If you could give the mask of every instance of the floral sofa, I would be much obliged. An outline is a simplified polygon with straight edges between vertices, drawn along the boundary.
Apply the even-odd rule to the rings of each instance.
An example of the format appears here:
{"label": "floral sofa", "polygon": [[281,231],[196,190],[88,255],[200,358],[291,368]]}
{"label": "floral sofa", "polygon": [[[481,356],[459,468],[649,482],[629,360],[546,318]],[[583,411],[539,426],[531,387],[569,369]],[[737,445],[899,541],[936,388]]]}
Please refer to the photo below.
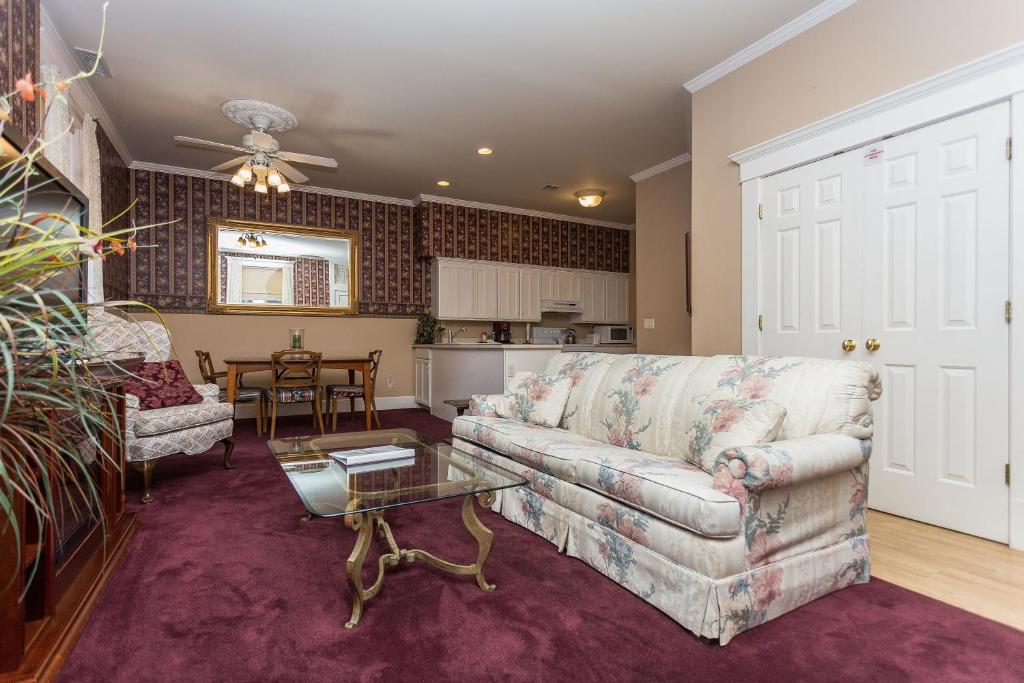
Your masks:
{"label": "floral sofa", "polygon": [[[523,475],[530,485],[502,491],[492,509],[552,542],[671,616],[694,633],[726,644],[735,635],[833,591],[870,579],[865,507],[872,424],[870,404],[881,392],[875,368],[863,363],[796,358],[727,356],[695,357],[574,353],[557,355],[547,364],[546,375],[570,376],[572,388],[558,429],[497,416],[497,396],[474,396],[469,411],[453,423],[453,452],[475,455]],[[725,449],[704,468],[691,456],[709,395],[733,394],[741,405],[766,398],[785,407],[785,417],[775,442]]]}

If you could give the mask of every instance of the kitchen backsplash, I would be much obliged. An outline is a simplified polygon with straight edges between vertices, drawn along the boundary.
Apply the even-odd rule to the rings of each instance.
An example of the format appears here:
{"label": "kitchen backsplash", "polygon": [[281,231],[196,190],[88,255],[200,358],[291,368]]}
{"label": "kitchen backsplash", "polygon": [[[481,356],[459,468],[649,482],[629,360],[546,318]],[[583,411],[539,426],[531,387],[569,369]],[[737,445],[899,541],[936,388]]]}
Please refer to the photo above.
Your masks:
{"label": "kitchen backsplash", "polygon": [[[443,321],[439,323],[446,329],[458,330],[462,326],[466,327],[466,332],[459,334],[456,338],[456,342],[479,341],[481,332],[489,334],[493,331],[491,322],[474,321]],[[577,330],[578,335],[591,331],[592,325],[571,322],[569,314],[545,313],[542,317],[542,321],[532,325],[550,327],[571,327]],[[527,323],[517,322],[511,322],[511,335],[514,342],[523,342],[526,338]]]}

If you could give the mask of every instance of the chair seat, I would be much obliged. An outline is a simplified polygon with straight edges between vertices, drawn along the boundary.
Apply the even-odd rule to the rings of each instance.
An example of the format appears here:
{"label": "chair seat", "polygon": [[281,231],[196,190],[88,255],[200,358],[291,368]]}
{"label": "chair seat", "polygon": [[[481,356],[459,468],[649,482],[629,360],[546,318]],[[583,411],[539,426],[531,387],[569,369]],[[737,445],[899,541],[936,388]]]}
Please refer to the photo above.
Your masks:
{"label": "chair seat", "polygon": [[134,433],[136,437],[150,437],[185,430],[226,420],[233,419],[233,405],[224,403],[203,402],[201,403],[138,411],[134,416]]}
{"label": "chair seat", "polygon": [[[294,403],[311,402],[315,400],[315,387],[309,386],[305,387],[276,387],[276,402],[281,403]],[[266,401],[275,401],[274,390],[270,389],[263,389],[263,395]]]}
{"label": "chair seat", "polygon": [[364,389],[362,385],[344,384],[329,384],[326,388],[327,395],[330,397],[348,397],[357,398],[364,396]]}
{"label": "chair seat", "polygon": [[[235,394],[235,401],[239,403],[251,402],[258,401],[262,395],[262,389],[255,387],[237,387]],[[222,388],[219,392],[219,401],[224,402],[227,396],[227,390]]]}

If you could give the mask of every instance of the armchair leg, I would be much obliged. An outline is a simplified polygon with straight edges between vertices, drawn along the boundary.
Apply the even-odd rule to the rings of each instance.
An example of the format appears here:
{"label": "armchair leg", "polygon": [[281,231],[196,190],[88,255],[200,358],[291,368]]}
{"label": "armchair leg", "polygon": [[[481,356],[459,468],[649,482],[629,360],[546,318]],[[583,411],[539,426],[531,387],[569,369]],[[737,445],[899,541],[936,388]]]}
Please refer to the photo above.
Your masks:
{"label": "armchair leg", "polygon": [[231,457],[233,453],[234,445],[234,438],[232,436],[226,438],[221,441],[225,445],[224,459],[224,468],[228,471],[236,468],[231,462]]}
{"label": "armchair leg", "polygon": [[156,459],[150,460],[132,462],[133,468],[142,473],[143,477],[144,489],[143,495],[139,501],[143,504],[149,504],[153,499],[152,492],[152,474],[156,464]]}

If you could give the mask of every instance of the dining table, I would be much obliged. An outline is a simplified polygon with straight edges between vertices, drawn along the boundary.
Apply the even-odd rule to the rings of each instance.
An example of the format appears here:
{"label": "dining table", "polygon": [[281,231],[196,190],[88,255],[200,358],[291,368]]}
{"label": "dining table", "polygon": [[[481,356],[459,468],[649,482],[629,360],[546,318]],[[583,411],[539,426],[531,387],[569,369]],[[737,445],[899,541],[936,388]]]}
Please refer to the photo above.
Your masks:
{"label": "dining table", "polygon": [[[360,371],[362,379],[365,425],[367,431],[372,430],[372,414],[373,388],[371,378],[371,359],[369,355],[362,356],[336,355],[324,354],[321,361],[321,369],[335,369],[348,370],[348,384],[356,384],[354,374]],[[269,353],[265,356],[240,356],[224,359],[227,370],[226,383],[226,403],[235,403],[238,379],[246,373],[273,370]]]}

